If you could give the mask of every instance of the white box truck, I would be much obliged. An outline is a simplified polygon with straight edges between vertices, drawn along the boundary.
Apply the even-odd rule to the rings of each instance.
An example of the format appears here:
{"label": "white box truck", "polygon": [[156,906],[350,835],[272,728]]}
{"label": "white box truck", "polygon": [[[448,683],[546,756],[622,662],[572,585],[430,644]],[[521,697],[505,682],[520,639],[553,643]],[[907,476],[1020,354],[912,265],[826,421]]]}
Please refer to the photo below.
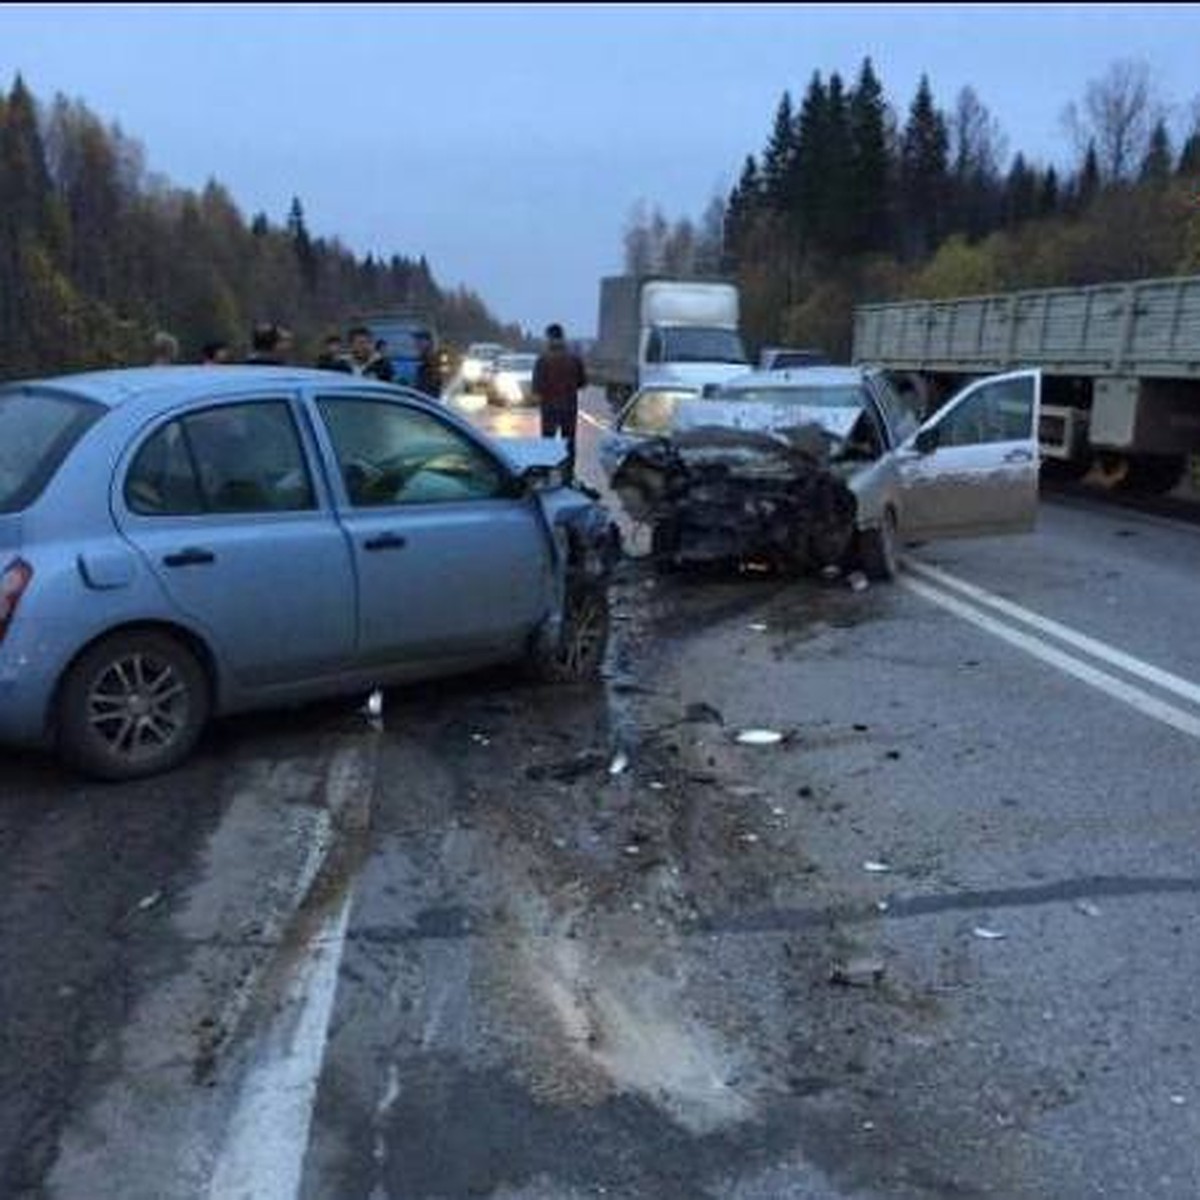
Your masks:
{"label": "white box truck", "polygon": [[605,386],[611,404],[620,405],[639,387],[658,384],[700,388],[709,383],[719,383],[751,368],[739,332],[739,294],[736,285],[725,281],[672,279],[659,277],[626,275],[604,278],[601,282],[597,344],[590,359],[594,379]]}

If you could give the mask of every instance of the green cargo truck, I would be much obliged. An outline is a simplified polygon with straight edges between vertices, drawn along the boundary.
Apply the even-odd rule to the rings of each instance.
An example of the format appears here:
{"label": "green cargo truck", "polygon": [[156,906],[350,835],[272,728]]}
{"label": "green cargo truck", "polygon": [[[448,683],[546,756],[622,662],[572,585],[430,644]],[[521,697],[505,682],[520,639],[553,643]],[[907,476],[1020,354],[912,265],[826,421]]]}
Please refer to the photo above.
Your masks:
{"label": "green cargo truck", "polygon": [[930,406],[955,386],[972,377],[1036,366],[1043,371],[1043,399],[1039,432],[1043,461],[1062,472],[1081,475],[1091,467],[1110,485],[1155,492],[1169,491],[1178,482],[1190,455],[1200,453],[1200,275],[1070,288],[1057,288],[940,300],[861,305],[855,312],[853,362],[883,368]]}

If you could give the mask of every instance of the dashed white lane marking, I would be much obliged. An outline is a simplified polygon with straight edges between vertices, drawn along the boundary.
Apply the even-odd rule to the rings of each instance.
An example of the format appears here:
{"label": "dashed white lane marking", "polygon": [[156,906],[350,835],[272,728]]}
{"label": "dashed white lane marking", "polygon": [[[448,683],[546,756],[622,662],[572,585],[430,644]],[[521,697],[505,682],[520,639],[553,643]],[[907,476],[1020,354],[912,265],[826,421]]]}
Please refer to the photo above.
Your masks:
{"label": "dashed white lane marking", "polygon": [[1093,657],[1193,703],[1200,705],[1200,686],[1155,666],[1051,619],[1042,616],[933,566],[906,558],[905,568],[931,581],[957,591],[968,598],[1053,637]]}
{"label": "dashed white lane marking", "polygon": [[1195,716],[1061,650],[1040,639],[1009,626],[962,600],[928,584],[914,579],[901,579],[902,584],[909,590],[1012,645],[1124,703],[1144,714],[1194,738],[1200,739],[1200,718]]}

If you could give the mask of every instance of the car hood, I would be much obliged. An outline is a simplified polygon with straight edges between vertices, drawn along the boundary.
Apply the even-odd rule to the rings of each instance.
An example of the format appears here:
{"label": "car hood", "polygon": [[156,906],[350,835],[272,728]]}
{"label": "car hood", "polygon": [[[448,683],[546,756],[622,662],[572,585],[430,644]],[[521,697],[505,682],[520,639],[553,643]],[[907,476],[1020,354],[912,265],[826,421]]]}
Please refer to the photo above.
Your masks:
{"label": "car hood", "polygon": [[19,513],[0,513],[0,571],[7,565],[8,556],[13,553],[19,548],[21,540],[21,518]]}
{"label": "car hood", "polygon": [[841,440],[848,436],[862,412],[860,407],[798,405],[794,403],[755,401],[729,401],[696,398],[681,401],[675,409],[672,426],[678,431],[707,427],[716,427],[763,432],[777,431],[815,424]]}
{"label": "car hood", "polygon": [[531,468],[541,468],[552,469],[560,466],[566,461],[567,449],[565,441],[555,438],[505,438],[499,444],[499,449],[512,468],[519,474]]}
{"label": "car hood", "polygon": [[746,363],[666,363],[642,366],[640,383],[642,387],[671,386],[699,389],[708,384],[721,384],[739,375],[745,374],[751,369]]}

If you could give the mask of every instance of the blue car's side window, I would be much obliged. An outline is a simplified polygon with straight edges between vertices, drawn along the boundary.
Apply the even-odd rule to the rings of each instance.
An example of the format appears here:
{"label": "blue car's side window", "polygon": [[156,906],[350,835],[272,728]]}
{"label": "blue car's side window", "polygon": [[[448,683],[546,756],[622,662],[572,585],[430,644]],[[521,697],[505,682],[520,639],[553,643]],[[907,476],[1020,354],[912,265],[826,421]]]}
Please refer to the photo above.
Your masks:
{"label": "blue car's side window", "polygon": [[330,435],[350,503],[356,507],[382,507],[497,498],[509,494],[510,477],[503,467],[465,435],[427,413],[392,403],[365,399],[325,397],[317,404]]}
{"label": "blue car's side window", "polygon": [[188,515],[202,513],[243,513],[310,510],[315,507],[313,488],[299,438],[286,400],[219,405],[173,420],[153,434],[139,450],[126,477],[125,500],[131,511],[143,515]]}

